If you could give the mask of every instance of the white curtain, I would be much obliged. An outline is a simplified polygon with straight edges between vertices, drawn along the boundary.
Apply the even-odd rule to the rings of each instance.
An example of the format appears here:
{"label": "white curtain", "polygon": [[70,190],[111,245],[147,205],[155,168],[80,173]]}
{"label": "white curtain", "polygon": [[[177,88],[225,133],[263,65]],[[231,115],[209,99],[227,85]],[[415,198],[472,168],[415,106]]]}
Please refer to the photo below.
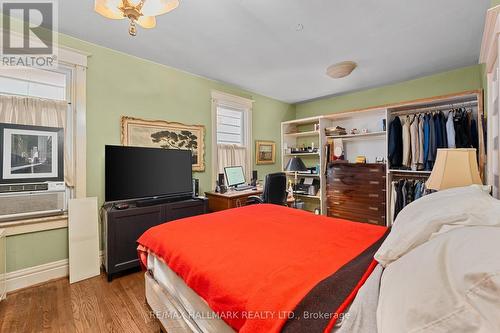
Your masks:
{"label": "white curtain", "polygon": [[249,176],[250,168],[248,164],[247,148],[238,145],[224,144],[217,144],[217,152],[218,158],[217,162],[218,168],[218,173],[224,173],[224,167],[237,166],[242,166],[248,182],[250,180]]}
{"label": "white curtain", "polygon": [[64,176],[66,185],[70,187],[74,186],[74,170],[72,160],[70,157],[70,150],[68,149],[70,142],[67,133],[67,114],[68,105],[67,101],[62,101],[42,99],[29,97],[24,97],[0,95],[0,123],[11,123],[15,124],[53,127],[64,128]]}

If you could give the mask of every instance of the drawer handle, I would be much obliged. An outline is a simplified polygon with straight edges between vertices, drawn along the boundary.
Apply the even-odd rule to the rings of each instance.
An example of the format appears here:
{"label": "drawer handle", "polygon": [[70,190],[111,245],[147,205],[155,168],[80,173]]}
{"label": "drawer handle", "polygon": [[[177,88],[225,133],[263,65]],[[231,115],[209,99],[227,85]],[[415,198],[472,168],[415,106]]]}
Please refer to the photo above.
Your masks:
{"label": "drawer handle", "polygon": [[380,210],[376,207],[369,207],[370,210],[376,211]]}
{"label": "drawer handle", "polygon": [[371,223],[377,224],[380,222],[378,221],[369,219],[368,221]]}
{"label": "drawer handle", "polygon": [[369,184],[377,185],[381,183],[378,181],[369,181]]}
{"label": "drawer handle", "polygon": [[333,202],[334,205],[340,205],[340,202]]}
{"label": "drawer handle", "polygon": [[333,190],[334,193],[340,193],[340,191],[338,190]]}
{"label": "drawer handle", "polygon": [[379,172],[379,170],[378,169],[370,168],[369,171],[372,172]]}
{"label": "drawer handle", "polygon": [[367,196],[372,197],[378,198],[380,196],[377,194],[370,194]]}
{"label": "drawer handle", "polygon": [[338,178],[334,178],[333,180],[337,182],[342,181]]}

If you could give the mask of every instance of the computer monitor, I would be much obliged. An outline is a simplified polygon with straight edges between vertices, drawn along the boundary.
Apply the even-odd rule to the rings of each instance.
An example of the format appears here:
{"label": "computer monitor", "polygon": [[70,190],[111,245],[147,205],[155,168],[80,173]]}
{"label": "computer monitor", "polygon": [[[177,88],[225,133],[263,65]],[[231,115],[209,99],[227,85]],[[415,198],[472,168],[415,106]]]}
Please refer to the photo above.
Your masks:
{"label": "computer monitor", "polygon": [[225,167],[224,170],[226,177],[228,185],[229,186],[235,186],[243,184],[245,184],[245,178],[242,166],[233,166],[231,167]]}

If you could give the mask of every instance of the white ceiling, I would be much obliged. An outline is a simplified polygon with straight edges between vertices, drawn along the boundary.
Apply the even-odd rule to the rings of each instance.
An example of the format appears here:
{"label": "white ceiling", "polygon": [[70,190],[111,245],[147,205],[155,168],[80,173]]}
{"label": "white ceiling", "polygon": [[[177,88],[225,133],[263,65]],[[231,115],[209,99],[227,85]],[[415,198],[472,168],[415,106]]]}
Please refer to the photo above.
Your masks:
{"label": "white ceiling", "polygon": [[[212,79],[224,82],[286,102],[297,102],[406,80],[477,63],[485,15],[491,0],[228,0],[181,0],[180,6],[173,12],[157,17],[157,27],[151,31],[139,28],[136,38],[128,36],[128,25],[125,20],[115,21],[104,18],[93,11],[93,0],[59,0],[59,30],[65,34]],[[360,66],[348,77],[337,81],[325,75],[327,66],[345,60],[355,60]],[[297,31],[297,24],[303,24],[303,31]]]}

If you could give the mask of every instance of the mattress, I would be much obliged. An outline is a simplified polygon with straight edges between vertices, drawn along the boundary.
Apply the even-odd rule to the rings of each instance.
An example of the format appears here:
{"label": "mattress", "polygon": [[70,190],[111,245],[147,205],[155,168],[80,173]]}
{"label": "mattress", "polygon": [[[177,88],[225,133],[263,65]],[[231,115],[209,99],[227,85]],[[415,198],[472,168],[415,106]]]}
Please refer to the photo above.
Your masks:
{"label": "mattress", "polygon": [[[234,333],[235,331],[213,312],[205,301],[195,292],[174,272],[166,264],[153,254],[149,252],[147,262],[148,270],[154,279],[166,293],[168,293],[183,309],[179,312],[189,316],[186,321],[191,328],[194,332],[213,333]],[[175,314],[168,314],[162,314],[162,317],[175,316]]]}

